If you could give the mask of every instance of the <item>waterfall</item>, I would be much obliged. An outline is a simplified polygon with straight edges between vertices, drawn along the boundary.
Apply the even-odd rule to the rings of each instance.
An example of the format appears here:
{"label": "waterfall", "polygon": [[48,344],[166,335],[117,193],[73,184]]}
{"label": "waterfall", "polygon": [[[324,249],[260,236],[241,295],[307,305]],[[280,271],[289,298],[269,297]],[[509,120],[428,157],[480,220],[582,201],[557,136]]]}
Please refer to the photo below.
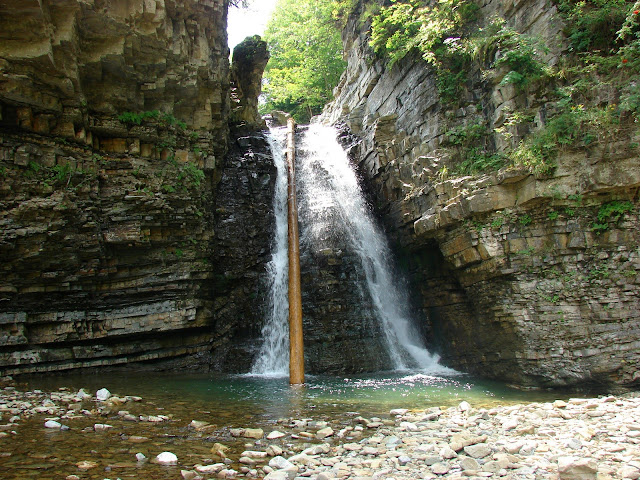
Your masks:
{"label": "waterfall", "polygon": [[[303,241],[311,245],[322,244],[322,237],[327,235],[327,229],[344,239],[348,248],[357,260],[362,277],[356,287],[364,301],[371,304],[371,309],[383,335],[390,362],[389,367],[396,370],[417,369],[438,373],[447,373],[453,371],[438,364],[438,356],[430,353],[423,344],[409,312],[407,295],[402,282],[394,275],[389,245],[366,202],[355,172],[350,164],[348,156],[337,140],[337,132],[331,127],[314,124],[305,131],[298,149],[297,176],[299,183],[298,195],[304,208],[300,221]],[[251,372],[260,375],[286,375],[288,371],[287,222],[287,178],[283,147],[287,133],[283,130],[272,130],[269,140],[278,172],[274,205],[276,216],[276,233],[273,245],[272,259],[268,266],[270,288],[269,315],[263,330],[263,344]]]}
{"label": "waterfall", "polygon": [[277,172],[273,204],[276,225],[274,238],[272,244],[272,257],[267,267],[269,294],[266,322],[262,331],[263,343],[251,370],[252,374],[267,376],[288,376],[289,350],[288,323],[288,263],[287,240],[287,174],[284,147],[286,140],[286,128],[272,128],[267,138],[274,160]]}
{"label": "waterfall", "polygon": [[400,281],[393,273],[391,251],[384,235],[367,204],[355,172],[349,161],[348,154],[337,141],[337,133],[334,128],[313,123],[307,130],[301,147],[302,157],[297,173],[301,186],[299,194],[303,196],[308,209],[307,215],[306,236],[323,235],[314,230],[314,219],[330,218],[331,228],[346,238],[347,243],[360,262],[364,275],[361,288],[369,295],[364,295],[373,305],[373,312],[384,334],[392,368],[397,370],[416,369],[445,371],[450,369],[438,365],[438,356],[430,353],[423,344],[409,313],[407,294]]}

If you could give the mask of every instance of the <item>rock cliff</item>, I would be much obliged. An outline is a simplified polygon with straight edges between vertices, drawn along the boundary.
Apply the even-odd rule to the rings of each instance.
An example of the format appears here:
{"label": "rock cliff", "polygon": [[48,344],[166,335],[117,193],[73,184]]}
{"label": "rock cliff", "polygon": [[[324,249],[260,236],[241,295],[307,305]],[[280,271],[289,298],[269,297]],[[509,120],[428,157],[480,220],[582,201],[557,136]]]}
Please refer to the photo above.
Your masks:
{"label": "rock cliff", "polygon": [[[229,190],[228,177],[250,188],[253,165],[225,159],[229,141],[229,70],[226,31],[227,2],[222,0],[36,1],[2,2],[0,10],[0,370],[7,374],[154,361],[155,367],[196,365],[206,369],[213,361],[212,351],[227,339],[238,319],[225,316],[231,302],[242,303],[234,297],[236,269],[246,276],[245,294],[254,294],[259,259],[268,244],[268,226],[259,240],[246,242],[255,232],[233,231],[239,238],[229,238],[234,217],[227,203],[242,190],[251,209],[268,221],[268,211],[258,209],[261,194],[269,206],[272,186],[260,176],[257,188]],[[242,265],[225,266],[222,256],[231,262],[233,255],[224,252],[243,241]],[[262,228],[260,222],[244,218],[246,229]]]}
{"label": "rock cliff", "polygon": [[[639,381],[640,309],[640,266],[638,196],[640,181],[637,147],[640,133],[636,122],[626,120],[587,143],[560,148],[553,166],[543,171],[526,164],[465,175],[462,168],[467,160],[460,152],[490,151],[483,159],[513,152],[521,142],[541,135],[558,106],[551,93],[564,85],[561,80],[533,83],[522,89],[504,80],[508,71],[487,68],[478,61],[470,64],[466,81],[455,101],[444,101],[436,70],[414,50],[391,67],[371,50],[367,6],[376,2],[358,2],[343,34],[348,67],[322,117],[326,123],[343,123],[361,139],[358,163],[420,296],[425,321],[432,327],[431,345],[439,349],[445,363],[460,369],[528,386],[584,385],[590,382],[632,385]],[[491,22],[501,18],[512,39],[520,35],[538,39],[547,47],[540,56],[546,66],[555,66],[569,52],[563,20],[553,4],[544,0],[499,1],[482,0],[473,27],[478,31],[488,30]],[[614,110],[620,93],[607,84],[599,87],[593,103]],[[514,120],[514,111],[525,111],[530,119],[526,126]],[[491,58],[498,58],[506,48],[503,43]],[[587,109],[577,104],[569,114]],[[451,45],[460,38],[447,38]],[[475,136],[475,126],[484,133]]]}

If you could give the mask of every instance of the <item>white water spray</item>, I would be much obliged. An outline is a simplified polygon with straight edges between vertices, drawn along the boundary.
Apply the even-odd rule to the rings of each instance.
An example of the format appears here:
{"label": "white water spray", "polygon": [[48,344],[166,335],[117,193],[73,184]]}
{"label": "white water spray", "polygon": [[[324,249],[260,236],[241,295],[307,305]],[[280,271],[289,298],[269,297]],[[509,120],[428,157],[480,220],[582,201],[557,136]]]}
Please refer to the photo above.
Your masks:
{"label": "white water spray", "polygon": [[[336,130],[331,127],[315,124],[310,126],[305,135],[302,147],[303,159],[298,169],[298,174],[305,187],[300,193],[306,198],[311,218],[321,218],[332,217],[332,228],[339,229],[358,258],[365,275],[364,282],[374,309],[375,315],[384,333],[392,368],[397,370],[418,369],[448,374],[451,370],[438,364],[438,356],[430,353],[423,344],[410,318],[407,295],[399,285],[393,274],[391,253],[385,237],[366,203],[355,172],[349,161],[348,154],[338,142]],[[314,225],[306,225],[309,235],[321,235],[320,231],[314,232]]]}
{"label": "white water spray", "polygon": [[262,331],[263,344],[251,371],[255,375],[279,377],[288,375],[289,361],[288,308],[288,263],[287,240],[287,175],[285,155],[283,148],[286,141],[286,128],[272,128],[267,138],[274,160],[277,172],[273,204],[276,226],[274,239],[272,243],[272,257],[267,266],[269,289],[268,317]]}
{"label": "white water spray", "polygon": [[[408,302],[406,294],[399,288],[391,266],[391,253],[383,233],[376,223],[366,203],[355,172],[351,166],[347,154],[337,141],[337,132],[333,128],[320,125],[311,125],[305,134],[298,163],[297,175],[303,187],[300,192],[309,208],[309,224],[304,226],[308,236],[320,238],[327,219],[332,223],[331,227],[340,231],[359,260],[365,275],[361,289],[367,292],[377,319],[384,333],[392,368],[397,370],[418,369],[434,373],[450,373],[454,371],[438,364],[438,356],[432,354],[426,349],[413,325],[407,308]],[[268,265],[270,289],[269,316],[262,332],[264,342],[250,373],[266,376],[286,376],[288,372],[288,306],[287,209],[287,174],[283,149],[286,133],[284,129],[272,129],[269,140],[277,170],[274,204],[276,227],[272,258]]]}

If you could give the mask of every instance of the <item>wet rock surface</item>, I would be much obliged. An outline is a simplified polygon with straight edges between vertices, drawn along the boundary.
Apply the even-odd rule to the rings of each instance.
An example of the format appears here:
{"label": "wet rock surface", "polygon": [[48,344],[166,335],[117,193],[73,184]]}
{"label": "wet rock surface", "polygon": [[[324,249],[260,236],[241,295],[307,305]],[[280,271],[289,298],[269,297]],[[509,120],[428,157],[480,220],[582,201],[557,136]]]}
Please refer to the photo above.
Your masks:
{"label": "wet rock surface", "polygon": [[[508,151],[508,143],[495,132],[505,123],[506,113],[524,107],[545,119],[548,97],[544,91],[522,92],[471,69],[464,93],[455,107],[439,98],[436,75],[428,64],[412,53],[389,68],[372,54],[367,31],[359,20],[367,2],[359,2],[343,34],[348,67],[336,89],[336,98],[323,112],[323,121],[345,125],[360,138],[357,163],[412,281],[415,297],[421,300],[431,347],[438,349],[446,365],[523,385],[546,386],[574,385],[586,382],[637,385],[640,308],[637,189],[640,184],[637,156],[638,128],[631,125],[625,134],[582,150],[560,150],[553,175],[534,175],[527,169],[514,169],[473,177],[447,178],[454,164],[447,132],[479,122],[489,127],[488,137],[497,152]],[[479,3],[479,19],[503,18],[511,29],[542,40],[549,48],[543,62],[554,66],[566,47],[561,18],[550,3],[538,0],[503,2],[488,0]],[[624,215],[609,217],[599,228],[599,213],[617,203],[629,202],[630,207]],[[513,130],[511,141],[519,141],[522,134]]]}
{"label": "wet rock surface", "polygon": [[[113,394],[106,401],[82,390],[77,392],[61,389],[55,392],[20,391],[10,385],[0,390],[0,465],[6,478],[21,478],[53,472],[59,477],[101,479],[109,475],[135,475],[147,478],[164,478],[168,475],[185,478],[308,478],[316,480],[367,478],[374,479],[458,478],[551,479],[639,479],[640,399],[637,394],[478,408],[464,401],[453,407],[435,407],[424,410],[395,409],[370,418],[347,416],[324,420],[285,418],[263,426],[254,425],[238,428],[175,416],[170,406],[153,405],[141,397]],[[26,451],[20,442],[31,442]],[[331,427],[334,433],[325,437]]]}

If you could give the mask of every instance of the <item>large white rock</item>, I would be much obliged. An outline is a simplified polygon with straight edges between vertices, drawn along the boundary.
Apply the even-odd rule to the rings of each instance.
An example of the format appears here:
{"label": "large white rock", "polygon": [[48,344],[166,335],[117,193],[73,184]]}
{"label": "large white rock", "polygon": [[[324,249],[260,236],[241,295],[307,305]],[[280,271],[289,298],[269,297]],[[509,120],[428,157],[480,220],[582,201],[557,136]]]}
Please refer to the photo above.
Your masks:
{"label": "large white rock", "polygon": [[276,456],[269,461],[269,466],[277,470],[293,468],[295,468],[295,466],[290,462],[288,460],[281,456]]}
{"label": "large white rock", "polygon": [[174,453],[170,452],[162,452],[156,456],[156,461],[161,464],[166,465],[175,465],[178,463],[178,459],[176,455]]}
{"label": "large white rock", "polygon": [[60,429],[62,425],[58,422],[53,420],[49,420],[44,423],[45,428],[56,429]]}
{"label": "large white rock", "polygon": [[105,401],[111,397],[111,394],[109,390],[105,388],[102,388],[96,392],[96,399],[99,401]]}

